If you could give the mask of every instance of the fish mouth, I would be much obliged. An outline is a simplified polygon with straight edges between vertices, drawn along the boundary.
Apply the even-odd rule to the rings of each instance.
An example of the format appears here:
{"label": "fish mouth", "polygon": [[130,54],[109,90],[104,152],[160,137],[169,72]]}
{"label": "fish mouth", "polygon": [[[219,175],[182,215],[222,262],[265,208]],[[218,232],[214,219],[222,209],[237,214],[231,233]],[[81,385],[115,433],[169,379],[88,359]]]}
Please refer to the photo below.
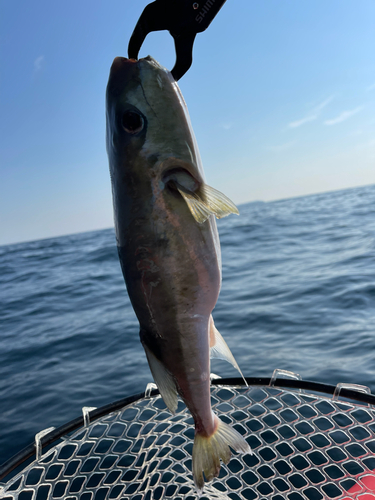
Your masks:
{"label": "fish mouth", "polygon": [[135,78],[139,71],[138,61],[134,59],[129,59],[122,57],[116,57],[113,61],[110,69],[108,85],[107,86],[108,89],[115,89],[116,95],[119,93],[119,89],[124,87],[130,79]]}
{"label": "fish mouth", "polygon": [[130,59],[120,56],[116,57],[115,58],[111,66],[111,72],[116,72],[120,70],[127,69],[129,69],[135,65],[136,65],[145,61],[148,63],[153,65],[158,68],[162,68],[162,67],[155,59],[150,56],[144,57],[146,58],[136,59],[130,58]]}
{"label": "fish mouth", "polygon": [[120,57],[115,57],[112,64],[111,69],[115,70],[121,68],[125,65],[129,64],[134,64],[138,63],[138,60],[134,59],[128,59],[124,57],[122,57],[118,56]]}

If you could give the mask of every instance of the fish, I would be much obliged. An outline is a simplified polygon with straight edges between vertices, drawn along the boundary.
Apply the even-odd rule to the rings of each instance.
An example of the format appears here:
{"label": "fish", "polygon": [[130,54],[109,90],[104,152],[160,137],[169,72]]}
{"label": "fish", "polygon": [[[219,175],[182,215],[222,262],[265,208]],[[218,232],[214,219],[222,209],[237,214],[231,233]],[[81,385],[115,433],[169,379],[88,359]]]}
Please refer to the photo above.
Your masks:
{"label": "fish", "polygon": [[215,219],[239,213],[234,203],[222,193],[206,184],[202,163],[186,104],[178,85],[169,71],[148,55],[139,60],[116,57],[111,67],[106,93],[106,144],[111,179],[116,239],[120,262],[129,297],[140,325],[140,337],[153,378],[166,405],[173,414],[177,408],[179,394],[194,419],[195,432],[192,456],[192,470],[194,482],[198,490],[203,490],[205,477],[207,482],[218,476],[222,462],[228,463],[233,449],[239,453],[251,453],[250,446],[241,434],[220,419],[212,412],[210,394],[210,356],[229,361],[242,374],[237,363],[223,338],[216,328],[212,316],[221,286],[221,254],[219,238]]}

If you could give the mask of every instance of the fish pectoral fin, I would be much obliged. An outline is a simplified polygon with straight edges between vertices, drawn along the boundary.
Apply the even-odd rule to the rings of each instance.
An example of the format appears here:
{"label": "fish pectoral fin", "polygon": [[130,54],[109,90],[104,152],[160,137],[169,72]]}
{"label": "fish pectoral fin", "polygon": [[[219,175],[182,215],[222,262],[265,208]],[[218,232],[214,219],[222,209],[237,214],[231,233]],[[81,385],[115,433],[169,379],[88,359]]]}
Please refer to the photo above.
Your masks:
{"label": "fish pectoral fin", "polygon": [[239,215],[239,211],[233,202],[229,198],[219,191],[205,184],[201,184],[197,190],[193,191],[178,183],[175,184],[177,189],[184,199],[188,206],[190,211],[197,222],[202,223],[206,221],[210,215],[214,215],[219,219],[227,216],[232,213]]}
{"label": "fish pectoral fin", "polygon": [[176,187],[184,199],[187,204],[190,211],[196,221],[201,224],[207,220],[212,213],[208,207],[204,204],[194,192],[190,192],[186,191],[177,185]]}
{"label": "fish pectoral fin", "polygon": [[216,328],[212,317],[211,315],[210,322],[210,355],[211,359],[215,358],[224,360],[230,363],[239,372],[245,383],[247,387],[248,386],[247,382],[240,369],[236,361],[227,344],[218,330]]}
{"label": "fish pectoral fin", "polygon": [[157,358],[147,346],[143,344],[144,349],[146,354],[150,369],[156,384],[163,399],[166,405],[171,412],[175,414],[178,404],[178,396],[175,382],[171,374],[165,367],[162,362],[157,359]]}
{"label": "fish pectoral fin", "polygon": [[200,192],[202,192],[204,196],[205,200],[205,204],[209,207],[218,219],[222,218],[231,214],[239,215],[239,211],[235,204],[225,195],[221,192],[203,183],[200,188]]}

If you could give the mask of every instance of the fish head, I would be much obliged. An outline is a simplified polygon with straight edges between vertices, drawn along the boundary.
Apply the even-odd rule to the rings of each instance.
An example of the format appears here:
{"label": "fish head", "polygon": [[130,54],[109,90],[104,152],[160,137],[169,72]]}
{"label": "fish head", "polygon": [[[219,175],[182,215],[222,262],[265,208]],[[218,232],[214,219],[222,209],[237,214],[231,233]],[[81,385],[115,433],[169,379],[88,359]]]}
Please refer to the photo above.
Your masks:
{"label": "fish head", "polygon": [[106,109],[107,129],[106,142],[112,177],[132,175],[148,177],[157,175],[163,177],[168,169],[185,168],[199,182],[203,181],[203,170],[187,107],[180,90],[171,73],[149,56],[140,60],[128,59],[121,57],[115,58],[111,67],[106,96]]}
{"label": "fish head", "polygon": [[204,182],[204,175],[199,153],[186,104],[180,90],[171,73],[149,56],[143,59],[137,60],[118,57],[113,61],[106,92],[106,140],[112,187],[115,226],[118,246],[124,245],[128,237],[130,227],[139,226],[141,220],[150,219],[152,213],[160,220],[168,213],[188,214],[187,206],[176,188],[176,183],[183,184],[187,190],[196,191]]}

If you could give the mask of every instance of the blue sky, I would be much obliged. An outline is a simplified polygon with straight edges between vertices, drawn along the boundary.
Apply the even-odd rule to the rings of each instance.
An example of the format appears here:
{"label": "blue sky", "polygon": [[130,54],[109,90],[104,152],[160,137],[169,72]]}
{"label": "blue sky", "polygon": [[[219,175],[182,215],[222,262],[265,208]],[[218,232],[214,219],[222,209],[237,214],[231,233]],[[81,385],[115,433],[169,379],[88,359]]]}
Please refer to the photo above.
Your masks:
{"label": "blue sky", "polygon": [[[228,0],[210,27],[195,40],[193,67],[179,82],[188,105],[209,184],[222,191],[238,204],[255,200],[272,200],[375,183],[375,2],[370,0]],[[129,37],[147,1],[75,1],[20,0],[0,3],[0,245],[113,226],[110,183],[105,146],[104,94],[111,62],[115,56],[126,56]],[[151,55],[171,70],[175,60],[173,40],[166,31],[147,36],[139,56]]]}

